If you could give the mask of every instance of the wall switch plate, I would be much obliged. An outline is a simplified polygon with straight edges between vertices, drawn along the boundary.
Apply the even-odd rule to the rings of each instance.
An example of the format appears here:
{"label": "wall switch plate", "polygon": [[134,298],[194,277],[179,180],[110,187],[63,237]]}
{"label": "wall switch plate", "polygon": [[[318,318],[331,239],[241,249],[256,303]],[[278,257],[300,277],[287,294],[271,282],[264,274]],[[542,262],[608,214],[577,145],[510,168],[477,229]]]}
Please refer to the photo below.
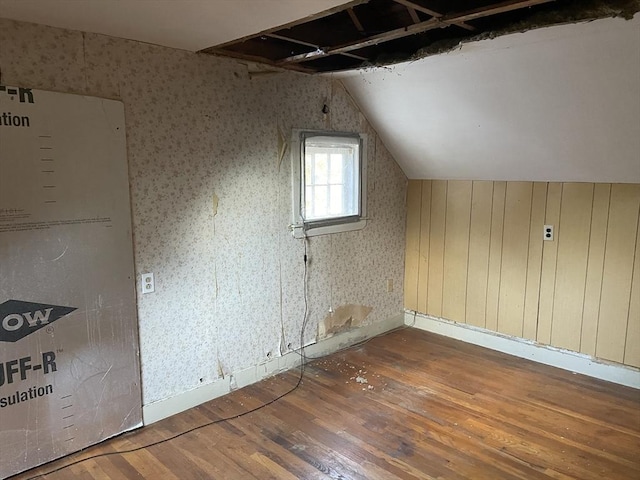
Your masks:
{"label": "wall switch plate", "polygon": [[153,293],[155,290],[154,273],[145,273],[141,275],[141,290],[143,294],[149,293]]}
{"label": "wall switch plate", "polygon": [[387,292],[393,292],[394,288],[393,283],[393,279],[387,279]]}
{"label": "wall switch plate", "polygon": [[553,225],[544,225],[543,239],[546,241],[553,241],[554,239],[554,229]]}

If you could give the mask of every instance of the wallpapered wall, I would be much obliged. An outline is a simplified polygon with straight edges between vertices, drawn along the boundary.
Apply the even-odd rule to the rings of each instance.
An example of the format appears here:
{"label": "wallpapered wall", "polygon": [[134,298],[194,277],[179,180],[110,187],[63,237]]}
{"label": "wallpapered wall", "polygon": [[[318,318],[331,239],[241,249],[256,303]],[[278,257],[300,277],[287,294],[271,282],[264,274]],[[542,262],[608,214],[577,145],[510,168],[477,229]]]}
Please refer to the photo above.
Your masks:
{"label": "wallpapered wall", "polygon": [[[288,73],[250,77],[246,66],[238,62],[114,38],[0,19],[0,64],[2,84],[121,99],[125,105],[136,273],[155,272],[157,292],[138,297],[144,405],[213,381],[220,375],[255,365],[299,345],[304,306],[303,289],[303,242],[292,238],[287,226],[291,223],[291,185],[289,156],[279,157],[279,129],[288,141],[292,128],[330,129],[367,132],[369,136],[368,226],[361,231],[309,239],[309,323],[304,342],[316,339],[318,323],[326,317],[330,306],[363,305],[373,308],[365,323],[382,321],[402,311],[406,178],[340,84],[329,79]],[[327,101],[331,113],[325,117],[320,110]],[[387,278],[394,282],[393,292],[387,292]]]}

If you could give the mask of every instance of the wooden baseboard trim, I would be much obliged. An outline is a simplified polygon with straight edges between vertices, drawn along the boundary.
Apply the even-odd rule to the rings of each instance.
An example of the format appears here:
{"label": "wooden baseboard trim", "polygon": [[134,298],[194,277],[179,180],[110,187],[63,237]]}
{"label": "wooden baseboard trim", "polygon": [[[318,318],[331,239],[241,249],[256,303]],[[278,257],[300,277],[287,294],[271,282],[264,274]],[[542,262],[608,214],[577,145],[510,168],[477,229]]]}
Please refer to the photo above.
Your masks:
{"label": "wooden baseboard trim", "polygon": [[633,388],[640,389],[640,369],[602,360],[585,354],[553,347],[517,337],[513,337],[470,325],[462,324],[445,319],[422,314],[411,311],[405,311],[405,324],[427,331],[491,349],[544,364]]}
{"label": "wooden baseboard trim", "polygon": [[[234,390],[257,382],[300,365],[300,355],[296,352],[290,352],[284,355],[218,379],[211,383],[147,405],[143,405],[143,425],[148,425],[229,393]],[[404,325],[404,315],[400,314],[389,319],[335,335],[305,347],[305,353],[307,357],[317,357],[324,356]]]}

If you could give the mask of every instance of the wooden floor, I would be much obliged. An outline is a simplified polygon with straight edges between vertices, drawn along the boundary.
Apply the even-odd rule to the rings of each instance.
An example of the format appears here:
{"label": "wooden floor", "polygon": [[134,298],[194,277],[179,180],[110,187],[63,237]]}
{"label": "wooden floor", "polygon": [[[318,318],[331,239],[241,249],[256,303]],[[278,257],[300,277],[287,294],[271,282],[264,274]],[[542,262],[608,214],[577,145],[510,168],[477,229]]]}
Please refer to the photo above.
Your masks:
{"label": "wooden floor", "polygon": [[[635,479],[640,479],[640,392],[538,364],[413,329],[406,329],[375,339],[363,345],[316,361],[307,367],[301,388],[269,406],[240,418],[201,429],[171,441],[135,452],[90,460],[45,477],[50,480],[77,479],[388,479]],[[291,371],[113,440],[14,478],[27,478],[89,455],[146,445],[214,419],[234,415],[267,402],[296,383],[298,372]]]}

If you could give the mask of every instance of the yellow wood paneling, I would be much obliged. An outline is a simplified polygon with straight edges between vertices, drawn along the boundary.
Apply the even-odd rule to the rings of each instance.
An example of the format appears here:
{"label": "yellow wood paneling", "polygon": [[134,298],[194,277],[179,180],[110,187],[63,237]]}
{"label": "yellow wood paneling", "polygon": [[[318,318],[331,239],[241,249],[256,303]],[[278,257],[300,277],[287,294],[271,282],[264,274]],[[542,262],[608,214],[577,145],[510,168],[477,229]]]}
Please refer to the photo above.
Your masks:
{"label": "yellow wood paneling", "polygon": [[417,310],[417,297],[418,275],[420,236],[420,219],[421,197],[422,181],[410,180],[408,184],[407,193],[407,213],[406,236],[405,265],[404,294],[404,305],[406,309],[413,310]]}
{"label": "yellow wood paneling", "polygon": [[523,328],[523,332],[522,336],[527,339],[536,340],[537,331],[538,309],[542,260],[543,237],[542,232],[544,223],[547,191],[547,183],[539,182],[535,182],[533,186],[530,227],[529,234],[529,250],[527,264],[527,272],[525,298]]}
{"label": "yellow wood paneling", "polygon": [[[405,308],[462,322],[640,367],[640,249],[639,245],[640,184],[609,184],[423,180],[409,182],[407,205],[407,229],[405,285]],[[542,241],[543,224],[552,224],[555,230],[554,242]]]}
{"label": "yellow wood paneling", "polygon": [[471,221],[469,239],[469,253],[467,283],[466,310],[466,323],[481,327],[485,327],[488,273],[489,269],[489,256],[491,232],[491,219],[493,192],[493,181],[474,181],[472,188]]}
{"label": "yellow wood paneling", "polygon": [[466,318],[465,314],[467,279],[467,272],[469,249],[469,237],[471,206],[472,181],[448,181],[447,204],[445,226],[445,242],[443,288],[443,300],[442,317],[459,322],[465,322]]}
{"label": "yellow wood paneling", "polygon": [[634,265],[629,313],[628,320],[624,358],[624,364],[640,367],[640,229],[636,235],[635,261]]}
{"label": "yellow wood paneling", "polygon": [[532,182],[508,182],[506,190],[504,223],[503,230],[503,237],[498,315],[498,332],[521,337],[523,332],[524,305],[526,284],[531,206],[533,187]]}
{"label": "yellow wood paneling", "polygon": [[565,183],[563,187],[560,217],[560,225],[562,225],[562,233],[557,239],[558,247],[551,338],[551,345],[576,351],[580,351],[580,346],[583,310],[589,243],[594,184],[585,183]]}
{"label": "yellow wood paneling", "polygon": [[587,268],[583,313],[580,351],[587,354],[595,355],[602,282],[609,207],[609,201],[611,189],[611,184],[596,184],[594,190],[589,247],[589,254]]}
{"label": "yellow wood paneling", "polygon": [[489,261],[489,268],[487,285],[486,316],[485,325],[487,329],[493,330],[497,330],[498,316],[498,308],[501,268],[501,264],[505,199],[507,182],[498,181],[494,183],[491,223],[491,231]]}
{"label": "yellow wood paneling", "polygon": [[551,339],[551,333],[556,271],[557,249],[558,239],[561,234],[561,229],[559,224],[561,203],[562,187],[562,183],[548,183],[545,219],[544,224],[549,224],[554,226],[554,240],[543,242],[543,249],[540,294],[538,318],[538,328],[536,340],[541,343],[549,344]]}
{"label": "yellow wood paneling", "polygon": [[424,180],[422,184],[421,223],[420,234],[418,283],[417,292],[417,310],[422,313],[427,313],[427,307],[428,275],[430,234],[431,195],[431,180]]}
{"label": "yellow wood paneling", "polygon": [[597,339],[596,352],[597,357],[619,362],[623,362],[624,356],[633,269],[633,263],[640,205],[640,185],[633,185],[613,184],[611,192],[609,219],[608,224],[600,310]]}
{"label": "yellow wood paneling", "polygon": [[431,231],[429,255],[429,264],[427,302],[427,313],[431,315],[438,316],[442,316],[444,251],[447,187],[447,182],[439,180],[432,181],[431,210]]}

